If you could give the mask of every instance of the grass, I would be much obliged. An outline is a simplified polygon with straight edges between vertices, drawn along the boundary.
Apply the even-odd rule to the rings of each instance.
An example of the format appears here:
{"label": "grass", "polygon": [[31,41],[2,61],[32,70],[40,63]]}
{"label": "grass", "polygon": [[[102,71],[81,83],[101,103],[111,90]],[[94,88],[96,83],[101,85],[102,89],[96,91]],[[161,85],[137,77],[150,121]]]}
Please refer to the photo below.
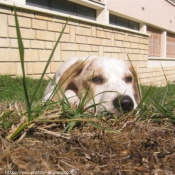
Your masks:
{"label": "grass", "polygon": [[141,100],[141,106],[140,104],[138,105],[140,109],[139,116],[139,118],[143,120],[143,119],[150,118],[154,121],[158,122],[165,118],[170,120],[171,122],[175,123],[175,84],[171,84],[167,83],[168,84],[164,87],[158,87],[154,86],[146,87],[142,87],[143,97],[143,104]]}
{"label": "grass", "polygon": [[[159,119],[164,118],[170,118],[173,122],[175,119],[175,113],[174,115],[175,107],[175,84],[168,84],[170,85],[164,87],[148,86],[141,86],[142,91],[142,95],[144,99],[142,103],[139,108],[140,112],[140,119],[144,119],[150,116],[155,119]],[[0,101],[1,103],[8,102],[25,101],[23,93],[23,87],[21,77],[13,77],[6,75],[0,75]],[[26,84],[28,88],[29,92],[29,97],[32,95],[35,90],[36,85],[39,80],[38,79],[26,78]],[[36,102],[41,101],[42,97],[43,97],[43,93],[48,81],[45,80],[44,79],[39,88],[39,90],[35,97],[34,101]],[[69,118],[73,117],[69,114],[72,113],[71,107],[69,106],[68,101],[62,100],[64,101],[60,101],[60,105],[61,105],[63,110],[68,117]],[[81,106],[78,110],[77,108],[77,114],[72,116],[76,118],[81,118],[81,114],[80,116],[81,110]]]}
{"label": "grass", "polygon": [[[11,101],[24,101],[23,89],[21,77],[14,77],[7,75],[0,75],[0,102]],[[174,103],[171,104],[175,106],[175,84],[170,84],[169,86],[161,87],[152,86],[149,94],[145,102],[147,105],[152,103],[153,101],[153,99],[162,103],[163,105],[163,103],[167,103],[167,104],[173,100],[174,100]],[[27,77],[26,79],[26,83],[29,90],[29,96],[33,93],[36,87],[36,83],[40,80]],[[34,99],[34,101],[38,101],[42,99],[44,91],[45,87],[46,88],[48,81],[49,80],[43,80],[36,95]],[[144,96],[148,90],[149,90],[150,86],[141,86],[142,91],[143,95]],[[165,102],[163,100],[165,95],[165,91],[167,93],[166,95]]]}
{"label": "grass", "polygon": [[[12,77],[8,75],[0,75],[0,102],[11,101],[11,102],[20,101],[24,101],[23,89],[21,77]],[[26,82],[28,89],[29,93],[29,97],[33,94],[36,87],[38,80],[30,78],[26,78]],[[48,82],[49,81],[44,80],[41,85],[40,84],[39,90],[35,96],[34,101],[38,101],[42,98],[44,90]]]}
{"label": "grass", "polygon": [[[102,122],[109,123],[103,118],[104,116],[100,114],[96,116],[87,112],[87,109],[95,107],[98,103],[84,109],[81,108],[87,103],[86,99],[88,92],[85,93],[77,109],[72,109],[67,98],[65,96],[63,92],[61,92],[64,98],[59,100],[55,103],[56,102],[49,102],[41,103],[42,95],[47,83],[43,78],[51,60],[55,50],[63,34],[69,19],[67,21],[49,57],[40,79],[36,80],[26,78],[24,62],[25,62],[24,54],[25,50],[24,49],[17,17],[16,9],[14,6],[15,16],[16,30],[17,34],[20,57],[22,72],[23,73],[22,77],[12,78],[9,76],[5,76],[1,75],[0,78],[1,83],[0,88],[0,102],[9,101],[24,101],[26,110],[23,114],[18,115],[11,119],[11,114],[15,111],[0,111],[0,123],[5,129],[11,127],[16,120],[20,120],[23,116],[27,117],[25,121],[19,122],[19,124],[9,137],[10,141],[14,139],[22,132],[28,128],[30,128],[37,122],[61,122],[66,123],[63,131],[70,132],[76,124],[82,122],[82,123],[87,122],[96,127],[104,130],[104,128],[99,121]],[[175,90],[175,85],[171,85],[167,83],[166,87],[159,88],[150,86],[151,87],[141,87],[143,92],[142,99],[136,110],[134,111],[133,116],[137,116],[137,120],[143,120],[148,118],[157,121],[166,118],[170,119],[171,122],[175,123],[175,98],[174,94]],[[53,120],[49,117],[43,116],[47,109],[51,109],[55,106],[60,108],[59,113],[59,117],[55,115]],[[105,130],[116,132],[110,128],[108,124],[105,127]],[[117,120],[117,116],[113,115],[113,119]],[[61,87],[57,87],[56,90],[60,90]],[[165,77],[166,80],[166,74]]]}

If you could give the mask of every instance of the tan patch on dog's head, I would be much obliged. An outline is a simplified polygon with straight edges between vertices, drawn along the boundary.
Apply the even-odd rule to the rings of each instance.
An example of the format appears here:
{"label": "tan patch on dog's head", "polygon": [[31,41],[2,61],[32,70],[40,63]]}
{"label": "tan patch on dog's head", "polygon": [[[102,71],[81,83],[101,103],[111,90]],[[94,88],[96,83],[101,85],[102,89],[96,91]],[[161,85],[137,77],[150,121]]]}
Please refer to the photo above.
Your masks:
{"label": "tan patch on dog's head", "polygon": [[57,94],[61,99],[62,95],[60,91],[60,89],[63,93],[64,92],[69,89],[70,89],[76,93],[77,93],[78,89],[77,85],[73,82],[73,79],[78,76],[79,76],[85,66],[86,65],[84,61],[80,60],[77,61],[66,70],[61,77],[58,83],[58,90],[56,94],[52,97],[52,101],[56,101],[57,99],[55,95]]}
{"label": "tan patch on dog's head", "polygon": [[56,94],[52,97],[52,101],[56,101],[57,100],[56,96],[59,96],[57,97],[62,98],[62,95],[60,91],[65,92],[66,90],[70,90],[74,91],[77,96],[82,93],[82,81],[80,75],[84,78],[85,76],[86,78],[86,74],[81,75],[82,71],[84,70],[85,66],[88,66],[86,69],[88,69],[89,66],[92,62],[94,60],[78,60],[65,71],[61,77],[58,83],[58,86],[59,88]]}

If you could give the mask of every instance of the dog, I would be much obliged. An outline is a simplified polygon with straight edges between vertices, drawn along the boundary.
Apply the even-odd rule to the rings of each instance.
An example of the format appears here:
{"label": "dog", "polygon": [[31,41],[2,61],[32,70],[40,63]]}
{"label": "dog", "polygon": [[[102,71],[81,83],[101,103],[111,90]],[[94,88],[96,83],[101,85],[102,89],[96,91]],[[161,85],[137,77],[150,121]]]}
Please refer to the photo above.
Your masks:
{"label": "dog", "polygon": [[[44,92],[44,101],[52,100],[53,101],[64,98],[63,91],[71,106],[78,107],[79,103],[83,98],[83,94],[87,96],[86,99],[85,107],[89,107],[90,112],[100,113],[98,112],[108,111],[111,113],[117,114],[118,117],[129,112],[136,108],[139,102],[140,102],[139,87],[138,87],[136,74],[131,65],[124,61],[113,58],[105,57],[101,57],[91,56],[89,57],[73,57],[64,62],[59,68],[53,78],[49,83],[46,88]],[[56,93],[54,93],[54,89],[57,87]],[[95,109],[90,107],[94,105],[95,103]]]}

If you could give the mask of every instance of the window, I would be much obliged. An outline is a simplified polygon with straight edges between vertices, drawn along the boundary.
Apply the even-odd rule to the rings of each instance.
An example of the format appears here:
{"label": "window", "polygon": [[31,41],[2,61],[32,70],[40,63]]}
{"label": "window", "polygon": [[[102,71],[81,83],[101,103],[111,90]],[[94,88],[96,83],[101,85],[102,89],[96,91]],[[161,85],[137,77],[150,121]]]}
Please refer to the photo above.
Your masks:
{"label": "window", "polygon": [[26,0],[27,4],[39,7],[49,9],[49,1],[47,0]]}
{"label": "window", "polygon": [[91,8],[81,5],[71,2],[70,2],[66,0],[26,0],[27,5],[30,5],[43,8],[48,9],[65,13],[72,15],[78,16],[94,20],[96,20],[96,10],[92,8]]}
{"label": "window", "polygon": [[71,2],[63,0],[49,0],[50,2],[51,11],[52,10],[57,11],[70,14],[71,15],[76,15],[75,12],[75,4]]}
{"label": "window", "polygon": [[86,18],[88,17],[90,19],[96,20],[96,10],[88,7],[77,4],[76,6],[76,10],[77,16],[83,17]]}
{"label": "window", "polygon": [[167,50],[166,57],[175,58],[175,35],[168,33],[167,34],[167,41],[166,46]]}
{"label": "window", "polygon": [[150,35],[148,39],[148,56],[151,57],[160,57],[161,55],[161,30],[148,26],[147,27],[147,33],[151,34]]}
{"label": "window", "polygon": [[120,26],[129,28],[128,24],[128,20],[120,17],[117,17],[117,25]]}
{"label": "window", "polygon": [[133,21],[131,21],[127,19],[120,17],[110,14],[109,18],[110,24],[119,26],[124,27],[135,30],[139,30],[139,23],[137,23]]}

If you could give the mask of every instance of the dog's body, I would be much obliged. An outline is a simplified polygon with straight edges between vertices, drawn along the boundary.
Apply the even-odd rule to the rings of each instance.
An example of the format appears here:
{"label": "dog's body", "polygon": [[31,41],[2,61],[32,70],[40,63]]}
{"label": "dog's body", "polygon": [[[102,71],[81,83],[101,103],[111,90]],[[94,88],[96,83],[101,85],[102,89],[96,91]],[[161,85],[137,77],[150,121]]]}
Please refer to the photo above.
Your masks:
{"label": "dog's body", "polygon": [[85,58],[75,57],[69,59],[62,64],[57,71],[52,81],[50,81],[44,92],[44,101],[51,100],[55,101],[58,98],[56,97],[63,98],[59,90],[54,96],[53,93],[54,89],[57,84],[61,90],[69,100],[70,104],[77,107],[84,94],[88,91],[86,108],[87,107],[94,104],[98,104],[95,111],[97,112],[101,112],[105,110],[109,111],[118,115],[121,115],[121,108],[124,114],[136,108],[140,100],[139,92],[134,71],[126,62],[112,58],[104,57],[98,57],[92,56],[88,58],[84,57]]}

